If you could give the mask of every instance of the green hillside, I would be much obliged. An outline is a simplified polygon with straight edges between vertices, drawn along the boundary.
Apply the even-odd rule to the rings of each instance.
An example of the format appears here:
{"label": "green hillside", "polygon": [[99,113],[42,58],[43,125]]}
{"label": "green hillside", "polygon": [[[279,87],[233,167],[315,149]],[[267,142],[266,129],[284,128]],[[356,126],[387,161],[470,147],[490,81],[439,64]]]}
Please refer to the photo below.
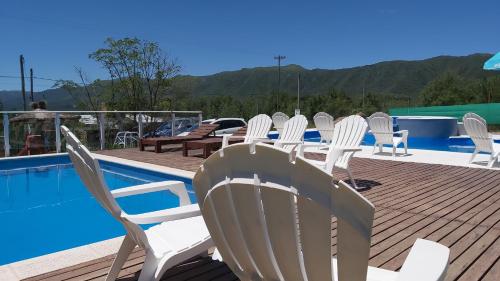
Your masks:
{"label": "green hillside", "polygon": [[[297,75],[301,74],[301,91],[304,95],[325,93],[334,88],[345,92],[351,95],[357,95],[362,93],[364,87],[366,92],[372,92],[378,94],[394,94],[415,96],[432,80],[445,73],[456,74],[467,79],[473,79],[496,74],[482,70],[482,64],[492,55],[488,54],[474,54],[461,57],[441,56],[419,61],[390,61],[364,66],[336,70],[318,69],[309,70],[297,65],[290,65],[282,67],[281,71],[282,91],[295,93],[297,88]],[[277,89],[277,67],[259,67],[242,69],[237,71],[223,72],[208,76],[182,76],[177,78],[176,84],[179,88],[196,95],[234,95],[243,96],[255,94],[266,94]]]}
{"label": "green hillside", "polygon": [[[364,88],[366,93],[377,95],[387,94],[392,95],[417,96],[429,82],[447,73],[455,74],[465,79],[474,79],[496,75],[499,73],[483,71],[481,66],[492,55],[488,54],[475,54],[461,57],[451,56],[442,56],[416,61],[389,61],[358,67],[334,70],[320,69],[306,69],[297,65],[290,65],[282,67],[281,74],[281,92],[296,93],[297,87],[297,75],[301,74],[301,91],[302,95],[325,94],[334,89],[343,91],[349,96],[356,96],[361,94]],[[256,67],[224,72],[206,76],[179,76],[175,78],[173,91],[181,95],[186,93],[197,96],[228,95],[238,97],[246,97],[252,95],[267,95],[277,90],[277,67]],[[50,109],[59,110],[67,110],[75,108],[78,103],[73,97],[61,89],[52,89],[35,94],[35,99],[47,99]],[[0,101],[3,105],[3,110],[18,110],[23,108],[20,91],[0,91]]]}

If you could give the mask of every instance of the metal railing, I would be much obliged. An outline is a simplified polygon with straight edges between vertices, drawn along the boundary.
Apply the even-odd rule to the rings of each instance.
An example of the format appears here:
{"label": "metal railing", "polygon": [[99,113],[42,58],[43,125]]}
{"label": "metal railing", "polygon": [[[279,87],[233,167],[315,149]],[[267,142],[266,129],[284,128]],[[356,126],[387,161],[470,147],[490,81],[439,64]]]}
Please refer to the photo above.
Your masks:
{"label": "metal railing", "polygon": [[17,155],[27,155],[49,153],[59,153],[65,151],[64,141],[61,137],[60,126],[65,125],[71,129],[89,149],[96,150],[133,146],[137,145],[138,139],[143,137],[160,136],[172,136],[192,130],[202,123],[202,111],[55,111],[35,110],[33,111],[0,111],[0,116],[2,125],[0,129],[0,155],[7,157]]}

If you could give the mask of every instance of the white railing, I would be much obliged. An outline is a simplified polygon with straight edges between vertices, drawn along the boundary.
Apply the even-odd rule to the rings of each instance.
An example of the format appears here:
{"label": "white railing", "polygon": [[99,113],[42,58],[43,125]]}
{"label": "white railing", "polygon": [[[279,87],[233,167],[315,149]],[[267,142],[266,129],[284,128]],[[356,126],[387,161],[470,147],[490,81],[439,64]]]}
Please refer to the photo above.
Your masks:
{"label": "white railing", "polygon": [[[156,135],[176,135],[194,128],[202,122],[202,111],[54,111],[36,110],[34,111],[0,111],[0,117],[3,125],[0,129],[0,149],[3,148],[5,158],[14,155],[27,155],[45,153],[59,153],[64,151],[63,140],[61,139],[60,126],[65,125],[79,134],[83,143],[92,149],[102,150],[107,148],[132,146],[137,144],[138,138]],[[39,143],[33,145],[34,140]]]}

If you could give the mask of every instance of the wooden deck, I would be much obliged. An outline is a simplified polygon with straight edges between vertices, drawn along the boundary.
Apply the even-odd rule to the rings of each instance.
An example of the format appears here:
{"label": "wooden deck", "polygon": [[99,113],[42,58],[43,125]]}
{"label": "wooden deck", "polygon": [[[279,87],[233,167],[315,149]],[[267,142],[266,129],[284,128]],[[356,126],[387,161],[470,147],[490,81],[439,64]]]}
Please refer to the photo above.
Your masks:
{"label": "wooden deck", "polygon": [[[370,260],[370,265],[398,271],[417,237],[436,241],[451,248],[450,264],[446,280],[500,280],[500,171],[437,165],[397,162],[355,158],[352,162],[353,173],[359,186],[371,187],[361,193],[376,205]],[[199,257],[168,270],[162,280],[234,280],[238,278],[222,263]],[[194,171],[203,160],[196,157],[182,157],[180,151],[172,151],[161,154],[146,152],[140,153],[137,148],[124,150],[102,151],[103,154]],[[114,256],[104,258],[60,270],[32,278],[27,280],[103,280]],[[144,258],[144,251],[136,249],[121,272],[122,280],[136,280]],[[332,241],[333,252],[336,248],[336,224],[334,219],[332,223],[333,234]],[[347,180],[346,174],[335,173],[336,177]],[[315,155],[308,155],[316,158],[321,156]]]}

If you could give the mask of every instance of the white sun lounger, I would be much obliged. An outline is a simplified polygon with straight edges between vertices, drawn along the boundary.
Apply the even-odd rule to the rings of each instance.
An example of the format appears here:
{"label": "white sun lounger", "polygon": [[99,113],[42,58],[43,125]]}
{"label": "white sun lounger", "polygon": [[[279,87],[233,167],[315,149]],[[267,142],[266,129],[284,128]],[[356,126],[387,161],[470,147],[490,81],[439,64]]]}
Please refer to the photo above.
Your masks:
{"label": "white sun lounger", "polygon": [[[224,155],[214,154],[204,162],[194,177],[193,182],[201,211],[211,235],[223,260],[241,281],[268,280],[382,281],[440,281],[446,277],[449,255],[449,249],[441,244],[421,239],[416,240],[399,272],[368,266],[373,221],[375,209],[369,201],[342,181],[336,182],[329,173],[312,165],[300,156],[293,162],[289,161],[288,152],[265,144],[257,144],[251,153],[249,144],[236,144],[226,148]],[[337,254],[332,258],[332,216],[337,217]]]}
{"label": "white sun lounger", "polygon": [[[167,269],[192,257],[202,254],[206,254],[209,248],[214,246],[200,212],[198,205],[191,203],[184,183],[180,181],[170,181],[151,183],[123,188],[110,191],[106,184],[98,162],[88,150],[65,126],[61,126],[61,131],[66,138],[67,150],[76,170],[86,187],[104,209],[123,225],[127,232],[111,268],[105,280],[110,281],[115,280],[129,255],[137,245],[146,251],[146,258],[139,279],[141,281],[159,280]],[[117,203],[115,198],[147,193],[159,191],[171,191],[180,198],[180,207],[139,214],[127,214]],[[143,224],[157,224],[145,231],[139,226]],[[99,224],[88,227],[99,228]]]}
{"label": "white sun lounger", "polygon": [[485,120],[477,114],[473,113],[468,113],[464,115],[463,120],[464,126],[467,133],[475,144],[475,149],[469,161],[470,164],[479,152],[485,152],[490,154],[490,159],[488,163],[488,167],[493,167],[494,163],[499,160],[500,150],[500,144],[494,142],[492,136],[488,133],[487,124]]}
{"label": "white sun lounger", "polygon": [[[408,146],[407,142],[408,134],[408,130],[393,131],[393,122],[391,117],[385,113],[381,112],[377,112],[368,117],[369,127],[375,138],[375,142],[372,154],[374,153],[376,147],[379,146],[379,152],[383,152],[383,144],[392,145],[392,156],[394,157],[396,154],[396,149],[399,144],[403,143],[406,155]],[[394,134],[401,134],[401,137],[395,137]]]}
{"label": "white sun lounger", "polygon": [[360,116],[354,114],[343,119],[335,125],[331,143],[329,145],[323,144],[305,144],[300,146],[298,150],[298,155],[304,158],[304,152],[306,148],[320,148],[318,149],[328,148],[325,161],[306,159],[311,163],[330,173],[334,167],[347,171],[354,189],[362,189],[362,187],[358,187],[349,168],[349,162],[356,151],[361,151],[360,145],[365,135],[367,127],[368,126],[365,120]]}
{"label": "white sun lounger", "polygon": [[320,135],[320,143],[325,142],[328,144],[331,142],[333,135],[334,125],[334,118],[330,115],[328,113],[322,112],[317,112],[313,118],[315,126],[318,131]]}
{"label": "white sun lounger", "polygon": [[260,114],[251,118],[248,123],[247,127],[246,136],[234,136],[231,134],[227,134],[223,136],[222,147],[223,148],[229,145],[229,139],[236,138],[243,138],[245,143],[251,143],[256,140],[268,140],[268,134],[271,128],[272,124],[272,120],[268,115],[264,114]]}

